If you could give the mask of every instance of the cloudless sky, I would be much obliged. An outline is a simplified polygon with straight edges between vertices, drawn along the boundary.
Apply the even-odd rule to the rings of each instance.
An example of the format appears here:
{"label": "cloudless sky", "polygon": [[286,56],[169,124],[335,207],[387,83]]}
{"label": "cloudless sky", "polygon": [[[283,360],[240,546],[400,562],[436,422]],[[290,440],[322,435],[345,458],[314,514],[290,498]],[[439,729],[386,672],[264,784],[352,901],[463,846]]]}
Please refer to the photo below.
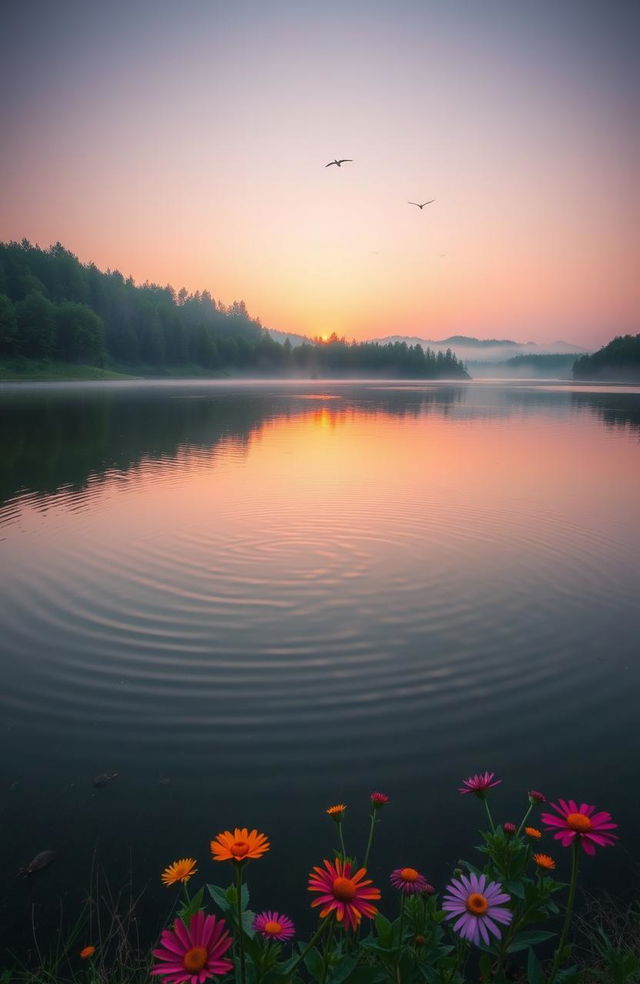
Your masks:
{"label": "cloudless sky", "polygon": [[[361,338],[395,334],[440,338],[456,333],[547,342],[559,339],[596,348],[616,334],[640,330],[639,58],[640,4],[605,0],[149,0],[0,0],[0,239],[30,239],[44,246],[59,240],[83,260],[177,288],[206,289],[225,304],[241,297],[270,329]],[[339,168],[323,166],[336,156],[355,159]],[[406,202],[437,199],[421,212]]]}

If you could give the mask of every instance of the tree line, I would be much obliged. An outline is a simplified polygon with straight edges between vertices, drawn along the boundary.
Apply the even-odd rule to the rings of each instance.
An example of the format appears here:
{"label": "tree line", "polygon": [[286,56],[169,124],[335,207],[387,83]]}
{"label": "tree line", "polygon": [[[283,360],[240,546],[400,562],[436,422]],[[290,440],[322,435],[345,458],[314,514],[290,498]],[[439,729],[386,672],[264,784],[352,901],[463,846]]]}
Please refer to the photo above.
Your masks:
{"label": "tree line", "polygon": [[604,379],[624,381],[640,381],[640,334],[634,335],[627,334],[623,336],[618,336],[595,353],[578,358],[573,367],[573,379]]}
{"label": "tree line", "polygon": [[463,365],[450,350],[443,354],[400,343],[383,345],[374,342],[350,343],[333,335],[325,341],[319,339],[296,346],[276,342],[258,320],[250,316],[242,300],[226,306],[206,291],[192,293],[148,282],[139,285],[116,270],[100,271],[94,263],[84,264],[59,242],[45,250],[26,241],[0,243],[0,358],[55,359],[93,365],[157,370],[194,366],[205,370],[343,374],[368,372],[428,378],[443,377],[468,378]]}

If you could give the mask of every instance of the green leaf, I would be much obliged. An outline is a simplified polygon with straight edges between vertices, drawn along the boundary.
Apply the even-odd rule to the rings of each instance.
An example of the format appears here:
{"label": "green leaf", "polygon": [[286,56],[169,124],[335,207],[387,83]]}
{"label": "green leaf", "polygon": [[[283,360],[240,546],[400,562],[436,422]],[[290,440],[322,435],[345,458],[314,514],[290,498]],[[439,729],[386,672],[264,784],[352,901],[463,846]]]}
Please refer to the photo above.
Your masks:
{"label": "green leaf", "polygon": [[330,984],[342,984],[351,974],[355,970],[360,958],[360,953],[350,955],[346,955],[340,959],[331,972],[330,980]]}
{"label": "green leaf", "polygon": [[303,962],[312,977],[320,980],[323,974],[324,966],[324,962],[320,953],[317,948],[313,947],[306,955]]}
{"label": "green leaf", "polygon": [[384,948],[391,948],[393,941],[393,927],[389,920],[381,914],[378,914],[375,918],[374,923],[379,942]]}
{"label": "green leaf", "polygon": [[185,924],[188,924],[192,916],[202,908],[204,895],[204,886],[202,886],[194,895],[189,902],[180,909],[179,914],[180,917]]}
{"label": "green leaf", "polygon": [[507,952],[511,953],[526,949],[531,946],[544,942],[554,937],[556,934],[552,932],[539,930],[541,931],[526,931],[518,933],[507,949]]}
{"label": "green leaf", "polygon": [[228,912],[230,907],[227,897],[227,889],[221,887],[216,885],[208,884],[207,889],[215,903],[224,913]]}
{"label": "green leaf", "polygon": [[528,984],[544,984],[544,973],[541,965],[533,949],[530,949],[528,954],[527,971],[527,978]]}
{"label": "green leaf", "polygon": [[504,883],[505,890],[511,894],[521,899],[525,899],[525,887],[523,882],[518,880],[509,880]]}

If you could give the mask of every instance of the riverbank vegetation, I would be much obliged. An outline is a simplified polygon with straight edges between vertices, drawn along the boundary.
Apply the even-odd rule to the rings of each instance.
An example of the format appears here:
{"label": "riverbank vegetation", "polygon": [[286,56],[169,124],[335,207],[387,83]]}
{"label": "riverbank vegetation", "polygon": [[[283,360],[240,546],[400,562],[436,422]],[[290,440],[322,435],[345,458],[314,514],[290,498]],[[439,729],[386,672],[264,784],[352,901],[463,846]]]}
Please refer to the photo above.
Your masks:
{"label": "riverbank vegetation", "polygon": [[[91,900],[89,920],[78,924],[65,945],[58,943],[55,956],[34,972],[23,967],[4,972],[0,980],[26,984],[60,984],[69,981],[97,984],[136,984],[151,977],[173,984],[202,984],[209,980],[234,980],[238,984],[441,984],[599,984],[634,984],[640,976],[640,916],[633,906],[621,919],[609,905],[589,908],[574,927],[579,869],[598,851],[617,843],[616,824],[609,813],[569,799],[547,804],[544,794],[530,789],[520,819],[498,823],[488,801],[501,781],[488,771],[465,779],[458,792],[477,798],[485,818],[479,862],[460,860],[443,885],[432,886],[419,858],[408,857],[377,885],[369,875],[377,828],[390,804],[387,794],[371,792],[369,827],[356,839],[364,849],[355,853],[346,803],[327,807],[326,815],[336,826],[335,856],[319,860],[307,877],[306,900],[319,919],[307,940],[300,939],[293,916],[270,909],[268,897],[252,901],[249,872],[271,849],[270,837],[254,829],[237,828],[220,832],[209,842],[209,862],[186,856],[170,863],[158,875],[173,900],[173,912],[149,957],[142,953],[136,936],[135,899],[111,901],[111,919],[96,919],[95,899]],[[211,863],[222,872],[222,884],[206,882]]]}
{"label": "riverbank vegetation", "polygon": [[[334,335],[295,346],[275,341],[257,319],[250,316],[242,300],[226,306],[207,291],[191,293],[151,283],[139,285],[116,270],[101,271],[93,264],[83,264],[59,243],[45,250],[25,240],[0,244],[0,359],[15,367],[15,359],[22,360],[22,378],[43,378],[42,363],[49,363],[53,378],[62,378],[60,365],[72,363],[135,375],[183,375],[187,373],[336,376],[381,375],[415,378],[469,378],[463,365],[450,350],[442,354],[404,343],[349,342]],[[26,376],[31,363],[37,376]]]}

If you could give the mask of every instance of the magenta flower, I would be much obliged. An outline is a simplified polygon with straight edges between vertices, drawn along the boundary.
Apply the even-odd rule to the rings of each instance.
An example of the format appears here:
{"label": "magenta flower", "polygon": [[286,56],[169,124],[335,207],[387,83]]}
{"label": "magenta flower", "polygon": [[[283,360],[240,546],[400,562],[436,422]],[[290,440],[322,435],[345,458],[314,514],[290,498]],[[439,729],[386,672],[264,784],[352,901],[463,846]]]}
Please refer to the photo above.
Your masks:
{"label": "magenta flower", "polygon": [[370,801],[372,805],[376,809],[388,804],[389,800],[389,796],[383,793],[375,791],[371,793],[370,797]]}
{"label": "magenta flower", "polygon": [[494,882],[488,882],[485,874],[478,876],[472,873],[468,876],[463,875],[458,879],[453,879],[446,888],[442,906],[447,919],[456,919],[453,928],[462,937],[479,946],[480,938],[487,946],[490,942],[490,933],[500,940],[502,932],[496,923],[509,924],[512,919],[512,914],[503,904],[510,901],[510,896],[503,892],[501,884]]}
{"label": "magenta flower", "polygon": [[540,792],[536,790],[529,790],[528,795],[530,802],[533,804],[537,803],[538,804],[546,803],[547,801],[545,796]]}
{"label": "magenta flower", "polygon": [[201,984],[215,975],[222,975],[233,969],[232,960],[222,958],[232,944],[225,922],[211,915],[206,915],[201,910],[192,916],[188,928],[180,918],[176,919],[173,930],[163,930],[158,948],[152,951],[159,963],[150,970],[152,975],[161,975],[168,984]]}
{"label": "magenta flower", "polygon": [[425,893],[430,887],[425,877],[419,873],[416,869],[409,867],[395,869],[390,876],[390,881],[393,887],[397,889],[406,895],[421,894]]}
{"label": "magenta flower", "polygon": [[565,801],[561,799],[559,805],[552,803],[548,805],[560,815],[546,813],[541,816],[542,822],[548,825],[545,829],[554,832],[554,838],[560,841],[563,847],[569,847],[577,838],[586,854],[595,855],[595,846],[604,847],[613,845],[618,838],[616,834],[608,833],[618,826],[607,811],[595,812],[595,807],[583,803],[579,805],[573,800]]}
{"label": "magenta flower", "polygon": [[503,827],[504,833],[510,836],[516,834],[516,827],[513,823],[509,822],[504,822]]}
{"label": "magenta flower", "polygon": [[459,788],[459,793],[463,795],[473,793],[480,798],[485,798],[487,790],[501,783],[501,779],[495,779],[495,774],[492,772],[484,772],[486,773],[474,775],[463,781],[463,787]]}
{"label": "magenta flower", "polygon": [[285,941],[291,939],[295,934],[295,928],[291,919],[276,912],[270,911],[266,911],[257,915],[253,922],[253,927],[255,931],[261,934],[264,939],[270,940]]}

